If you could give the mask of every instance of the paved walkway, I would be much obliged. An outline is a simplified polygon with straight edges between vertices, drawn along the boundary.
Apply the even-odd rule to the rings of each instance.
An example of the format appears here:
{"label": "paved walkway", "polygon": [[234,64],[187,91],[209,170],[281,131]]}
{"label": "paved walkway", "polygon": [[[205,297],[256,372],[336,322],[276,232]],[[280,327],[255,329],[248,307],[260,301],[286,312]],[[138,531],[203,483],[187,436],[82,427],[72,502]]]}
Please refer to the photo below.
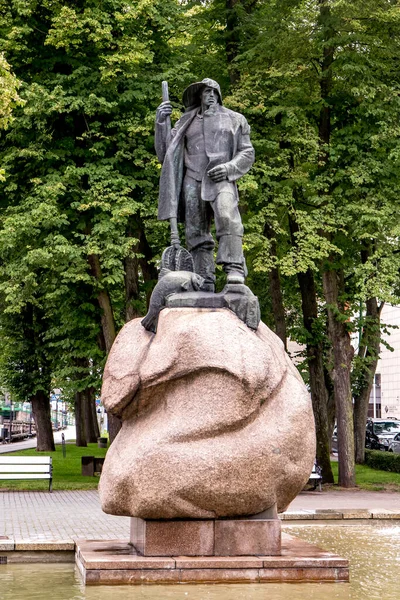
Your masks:
{"label": "paved walkway", "polygon": [[68,541],[80,538],[111,539],[129,537],[129,518],[107,515],[101,511],[97,490],[92,490],[79,491],[27,492],[0,492],[0,536],[6,536],[16,540],[35,540],[42,541],[49,540]]}
{"label": "paved walkway", "polygon": [[[10,542],[0,540],[0,549],[12,541],[17,545],[28,541],[32,543],[57,542],[70,543],[79,538],[100,539],[126,539],[129,535],[130,518],[107,515],[101,511],[97,490],[86,491],[55,491],[51,494],[47,492],[0,492],[0,537],[10,537]],[[380,492],[352,491],[302,492],[291,504],[288,511],[283,516],[284,520],[383,518],[400,519],[400,494]]]}
{"label": "paved walkway", "polygon": [[[37,439],[36,438],[27,439],[22,441],[10,443],[0,443],[0,453],[6,453],[33,448],[36,448]],[[76,435],[76,431],[75,426],[68,426],[65,430],[61,431],[54,432],[54,440],[56,444],[61,444],[62,439],[61,437],[63,433],[66,440],[70,440],[75,439]]]}
{"label": "paved walkway", "polygon": [[350,490],[331,490],[304,492],[300,493],[290,505],[288,511],[324,509],[333,509],[337,510],[342,509],[385,509],[400,512],[400,493],[366,491],[356,489]]}

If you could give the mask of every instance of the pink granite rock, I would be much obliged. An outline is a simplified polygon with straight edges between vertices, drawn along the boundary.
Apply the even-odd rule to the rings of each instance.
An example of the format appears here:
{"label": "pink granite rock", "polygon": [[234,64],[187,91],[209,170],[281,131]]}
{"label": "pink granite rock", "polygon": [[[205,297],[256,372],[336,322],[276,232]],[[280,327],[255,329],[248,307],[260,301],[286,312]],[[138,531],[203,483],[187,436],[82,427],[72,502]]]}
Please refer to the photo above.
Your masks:
{"label": "pink granite rock", "polygon": [[104,373],[102,399],[107,410],[122,417],[122,429],[108,451],[100,480],[100,496],[103,510],[107,513],[153,519],[231,517],[258,514],[277,503],[279,511],[283,511],[308,481],[315,455],[315,431],[310,396],[296,369],[286,354],[279,338],[262,323],[256,332],[249,329],[229,310],[176,308],[162,310],[156,335],[145,330],[137,318],[126,324],[119,334],[111,350]]}

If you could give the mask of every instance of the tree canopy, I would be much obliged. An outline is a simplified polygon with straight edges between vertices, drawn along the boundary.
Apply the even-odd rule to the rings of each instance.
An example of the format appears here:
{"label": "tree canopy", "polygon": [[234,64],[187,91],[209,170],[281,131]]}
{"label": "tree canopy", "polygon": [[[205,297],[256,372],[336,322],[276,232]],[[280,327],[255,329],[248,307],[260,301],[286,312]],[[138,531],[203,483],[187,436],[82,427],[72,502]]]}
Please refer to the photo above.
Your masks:
{"label": "tree canopy", "polygon": [[[84,390],[99,390],[104,359],[124,321],[144,314],[157,275],[156,264],[168,239],[167,227],[156,220],[159,167],[153,148],[154,111],[161,99],[161,80],[168,80],[176,119],[180,115],[182,89],[206,76],[219,80],[225,105],[244,114],[251,126],[257,161],[250,173],[239,182],[250,286],[260,298],[263,319],[285,342],[289,337],[304,346],[302,371],[312,394],[318,439],[318,455],[326,480],[330,481],[329,443],[336,414],[341,448],[339,475],[342,485],[354,485],[354,457],[363,462],[366,411],[379,351],[380,311],[384,302],[398,302],[399,245],[397,224],[400,150],[399,55],[400,14],[398,0],[204,0],[159,0],[130,3],[120,0],[63,2],[0,0],[0,77],[5,93],[0,101],[0,163],[4,173],[0,188],[0,333],[2,340],[0,372],[5,385],[19,396],[34,399],[40,391],[43,405],[55,381],[79,404]],[[356,356],[350,339],[356,334],[362,339]]]}

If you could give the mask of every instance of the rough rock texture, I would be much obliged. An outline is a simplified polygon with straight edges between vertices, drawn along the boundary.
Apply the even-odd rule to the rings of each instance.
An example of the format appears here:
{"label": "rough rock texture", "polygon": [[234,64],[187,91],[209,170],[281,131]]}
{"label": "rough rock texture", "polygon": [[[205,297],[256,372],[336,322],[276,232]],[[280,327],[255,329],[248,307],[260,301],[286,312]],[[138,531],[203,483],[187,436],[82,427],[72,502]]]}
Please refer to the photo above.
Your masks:
{"label": "rough rock texture", "polygon": [[103,510],[111,514],[141,517],[145,519],[212,518],[257,514],[277,503],[279,511],[283,511],[308,480],[315,454],[315,430],[310,397],[297,371],[286,354],[280,339],[262,323],[254,333],[229,310],[176,308],[162,310],[156,335],[145,330],[138,318],[126,324],[115,341],[105,368],[102,397],[107,410],[122,417],[122,428],[107,454],[100,481],[100,496]]}

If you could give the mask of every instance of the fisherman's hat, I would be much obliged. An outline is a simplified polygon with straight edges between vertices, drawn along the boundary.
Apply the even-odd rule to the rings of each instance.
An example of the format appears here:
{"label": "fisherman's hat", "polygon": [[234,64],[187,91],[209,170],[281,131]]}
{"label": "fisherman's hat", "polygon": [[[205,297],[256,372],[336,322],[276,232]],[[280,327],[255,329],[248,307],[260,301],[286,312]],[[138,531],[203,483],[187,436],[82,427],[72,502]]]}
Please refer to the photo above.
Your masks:
{"label": "fisherman's hat", "polygon": [[186,109],[193,108],[200,105],[201,101],[200,97],[202,89],[206,87],[210,87],[216,90],[218,94],[219,98],[219,102],[222,106],[222,97],[220,87],[216,81],[209,78],[204,78],[201,82],[196,82],[192,84],[186,88],[183,94],[183,103]]}

